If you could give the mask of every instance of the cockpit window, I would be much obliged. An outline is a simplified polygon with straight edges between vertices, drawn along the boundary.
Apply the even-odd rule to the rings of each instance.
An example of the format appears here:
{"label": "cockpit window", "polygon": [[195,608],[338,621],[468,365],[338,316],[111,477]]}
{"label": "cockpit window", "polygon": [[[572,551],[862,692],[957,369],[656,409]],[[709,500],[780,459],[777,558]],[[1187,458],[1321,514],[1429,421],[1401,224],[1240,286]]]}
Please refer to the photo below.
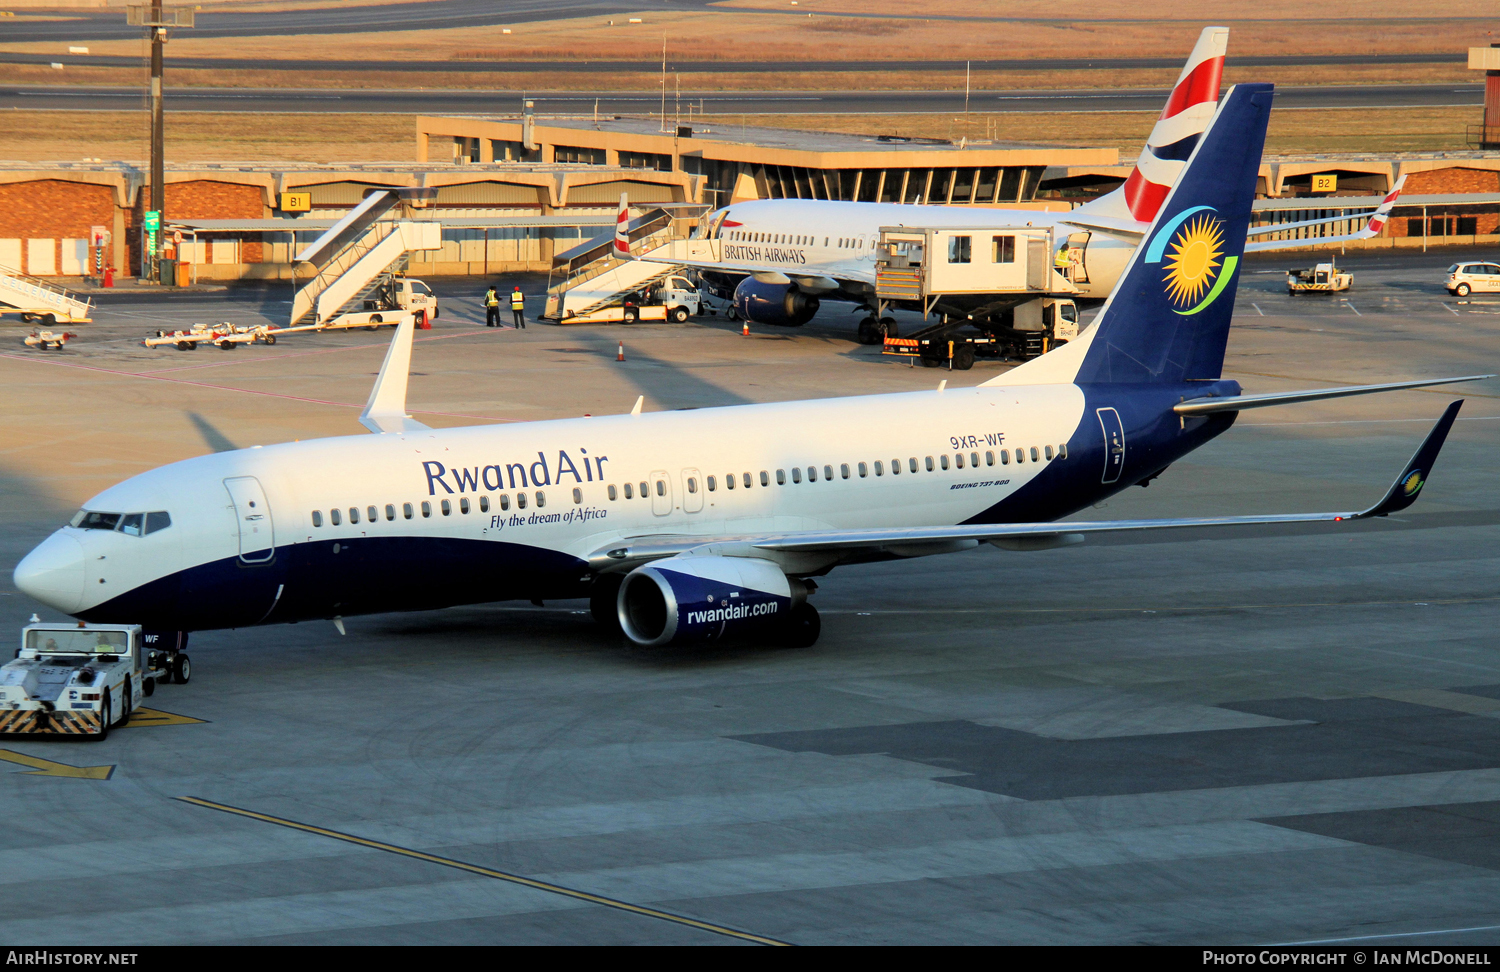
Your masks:
{"label": "cockpit window", "polygon": [[126,514],[81,510],[68,522],[71,527],[83,529],[93,529],[117,531],[130,536],[142,536],[165,529],[171,525],[170,515],[165,511],[158,511],[146,513],[130,513]]}

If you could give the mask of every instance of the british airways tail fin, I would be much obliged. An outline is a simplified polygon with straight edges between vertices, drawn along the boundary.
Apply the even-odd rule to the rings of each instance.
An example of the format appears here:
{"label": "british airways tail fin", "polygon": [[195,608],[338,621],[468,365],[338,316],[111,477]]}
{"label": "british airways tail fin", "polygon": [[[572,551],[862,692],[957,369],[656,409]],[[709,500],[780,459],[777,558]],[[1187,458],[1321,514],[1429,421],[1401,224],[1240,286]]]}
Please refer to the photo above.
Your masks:
{"label": "british airways tail fin", "polygon": [[1094,217],[1148,224],[1153,221],[1214,113],[1219,94],[1229,34],[1227,27],[1206,27],[1201,32],[1129,177],[1123,186],[1074,210],[1074,214],[1083,219]]}
{"label": "british airways tail fin", "polygon": [[1274,89],[1271,84],[1243,84],[1230,89],[1092,327],[1074,341],[985,384],[1086,383],[1172,383],[1220,378],[1221,370]]}

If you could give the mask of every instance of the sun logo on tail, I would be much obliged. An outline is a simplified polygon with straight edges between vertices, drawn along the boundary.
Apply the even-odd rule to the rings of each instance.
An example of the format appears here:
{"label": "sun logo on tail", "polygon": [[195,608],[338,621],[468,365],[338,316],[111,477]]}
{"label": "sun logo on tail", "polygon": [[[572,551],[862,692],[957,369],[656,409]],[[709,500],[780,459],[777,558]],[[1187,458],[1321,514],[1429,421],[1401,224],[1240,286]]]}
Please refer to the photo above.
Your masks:
{"label": "sun logo on tail", "polygon": [[1222,265],[1223,245],[1222,222],[1207,213],[1203,213],[1183,227],[1171,242],[1171,250],[1166,257],[1164,281],[1168,298],[1179,307],[1190,307],[1196,305],[1213,284]]}
{"label": "sun logo on tail", "polygon": [[1410,497],[1414,497],[1420,490],[1424,484],[1421,470],[1414,470],[1403,480],[1402,489],[1405,496]]}

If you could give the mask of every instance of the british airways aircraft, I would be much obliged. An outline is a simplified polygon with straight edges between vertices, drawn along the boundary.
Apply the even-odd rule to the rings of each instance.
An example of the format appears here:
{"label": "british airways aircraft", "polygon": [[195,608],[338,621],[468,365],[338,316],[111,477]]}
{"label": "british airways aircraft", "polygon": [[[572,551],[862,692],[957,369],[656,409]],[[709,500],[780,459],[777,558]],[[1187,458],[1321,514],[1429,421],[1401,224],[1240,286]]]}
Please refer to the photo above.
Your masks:
{"label": "british airways aircraft", "polygon": [[[1000,208],[798,199],[758,200],[732,204],[708,216],[703,238],[718,241],[714,259],[696,259],[675,248],[663,256],[640,258],[695,268],[723,294],[732,291],[737,314],[750,322],[797,327],[811,320],[824,300],[844,301],[867,307],[870,315],[861,322],[860,335],[868,344],[893,334],[895,319],[884,316],[875,295],[875,259],[881,227],[938,225],[948,228],[1018,226],[1052,227],[1054,252],[1067,248],[1073,284],[1084,298],[1104,298],[1113,290],[1129,258],[1151,224],[1214,113],[1218,101],[1229,28],[1207,27],[1202,30],[1127,181],[1116,190],[1064,213]],[[961,315],[1003,313],[1011,304],[989,295],[945,295],[931,311]],[[1399,194],[1399,186],[1360,232],[1323,238],[1326,243],[1376,236]],[[1245,229],[1249,237],[1261,236],[1338,221],[1335,217]],[[1257,250],[1305,246],[1303,239],[1253,241],[1246,249]]]}
{"label": "british airways aircraft", "polygon": [[1417,498],[1461,403],[1453,402],[1379,504],[1360,512],[1098,522],[1055,522],[1141,481],[1227,430],[1242,409],[1472,379],[1437,379],[1279,394],[1245,395],[1221,370],[1273,88],[1246,84],[1228,93],[1098,319],[1077,340],[977,387],[646,414],[573,419],[436,430],[411,420],[404,406],[413,335],[408,322],[396,334],[361,420],[374,435],[328,438],[214,454],[171,464],[107,488],[19,563],[13,576],[20,591],[76,618],[184,631],[288,622],[506,600],[590,597],[595,616],[640,646],[703,643],[734,636],[811,645],[821,624],[809,600],[819,579],[840,565],[962,551],[986,542],[1013,551],[1072,544],[1094,533],[1199,526],[1354,520],[1402,510]]}

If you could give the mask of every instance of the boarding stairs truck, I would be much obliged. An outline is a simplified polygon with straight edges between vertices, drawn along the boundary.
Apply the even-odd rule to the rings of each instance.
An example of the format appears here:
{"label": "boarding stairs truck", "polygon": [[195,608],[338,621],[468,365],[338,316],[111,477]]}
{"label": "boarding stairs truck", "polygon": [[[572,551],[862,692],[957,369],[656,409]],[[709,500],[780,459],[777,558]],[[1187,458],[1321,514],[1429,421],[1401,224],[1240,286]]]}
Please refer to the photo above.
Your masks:
{"label": "boarding stairs truck", "polygon": [[1029,360],[1078,335],[1078,309],[1072,298],[1080,293],[1073,276],[1082,272],[1081,264],[1057,257],[1067,240],[1056,240],[1053,228],[1006,224],[989,227],[882,227],[876,251],[876,295],[881,316],[888,307],[919,311],[925,320],[936,315],[938,321],[902,338],[893,334],[890,325],[861,326],[860,343],[881,343],[883,335],[883,353],[917,359],[925,366],[968,370],[977,357],[1011,357]]}
{"label": "boarding stairs truck", "polygon": [[0,310],[0,314],[18,314],[24,323],[39,323],[47,327],[59,324],[90,323],[91,301],[80,298],[60,287],[0,265]]}
{"label": "boarding stairs truck", "polygon": [[[555,256],[542,319],[562,324],[595,323],[631,323],[648,320],[683,322],[700,312],[698,290],[688,282],[680,265],[619,258],[614,254],[615,230],[611,230]],[[656,209],[628,222],[626,231],[632,257],[657,250],[677,239],[679,220],[665,209]]]}
{"label": "boarding stairs truck", "polygon": [[75,623],[33,623],[23,628],[20,648],[13,660],[0,667],[0,734],[71,735],[104,739],[111,727],[125,723],[144,697],[152,695],[158,683],[190,680],[190,663],[185,653],[150,648],[139,625]]}
{"label": "boarding stairs truck", "polygon": [[411,252],[441,248],[441,223],[410,218],[414,209],[422,207],[436,195],[432,188],[375,190],[343,218],[295,256],[296,264],[312,268],[312,276],[295,292],[288,327],[329,327],[376,326],[399,323],[404,317],[426,311],[429,317],[437,316],[436,299],[424,283],[399,276],[395,269],[404,266]]}

